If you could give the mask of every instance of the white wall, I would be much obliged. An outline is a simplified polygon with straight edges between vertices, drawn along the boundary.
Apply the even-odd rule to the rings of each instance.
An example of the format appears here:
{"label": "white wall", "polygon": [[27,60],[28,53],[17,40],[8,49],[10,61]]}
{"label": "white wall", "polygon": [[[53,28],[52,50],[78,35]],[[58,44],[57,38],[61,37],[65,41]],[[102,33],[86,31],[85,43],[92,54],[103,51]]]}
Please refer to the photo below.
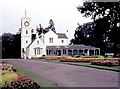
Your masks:
{"label": "white wall", "polygon": [[[44,35],[44,40],[46,41],[44,41],[47,47],[48,46],[61,45],[68,45],[68,39],[66,38],[58,38],[58,35],[52,31],[51,30]],[[53,38],[53,43],[51,43],[49,42],[49,38]],[[61,40],[64,40],[64,43],[61,42]]]}
{"label": "white wall", "polygon": [[[68,44],[68,39],[66,38],[60,38],[58,39],[59,45],[68,45],[69,43]],[[63,44],[62,41],[62,40],[64,40]]]}
{"label": "white wall", "polygon": [[[42,41],[38,38],[30,45],[29,49],[28,53],[29,51],[28,55],[29,54],[28,58],[37,57],[39,57],[43,55],[46,55],[46,45],[42,43]],[[38,48],[36,47],[44,48],[42,50],[42,54],[38,55],[35,55],[35,53],[34,48]],[[39,41],[39,44],[37,44],[37,41]]]}

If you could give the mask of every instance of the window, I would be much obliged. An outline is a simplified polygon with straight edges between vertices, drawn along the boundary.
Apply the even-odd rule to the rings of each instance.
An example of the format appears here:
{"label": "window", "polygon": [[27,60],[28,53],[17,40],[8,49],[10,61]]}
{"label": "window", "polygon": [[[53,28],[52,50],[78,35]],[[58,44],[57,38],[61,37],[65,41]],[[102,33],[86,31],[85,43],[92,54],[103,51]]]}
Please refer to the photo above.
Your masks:
{"label": "window", "polygon": [[37,41],[37,44],[39,44],[39,41]]}
{"label": "window", "polygon": [[26,30],[26,34],[28,34],[28,30]]}
{"label": "window", "polygon": [[35,55],[39,55],[42,54],[42,48],[37,47],[39,48],[34,48]]}
{"label": "window", "polygon": [[38,55],[42,53],[41,52],[40,48],[37,48],[37,53]]}
{"label": "window", "polygon": [[53,43],[53,38],[49,38],[49,43]]}
{"label": "window", "polygon": [[26,42],[27,43],[28,43],[27,39]]}
{"label": "window", "polygon": [[31,33],[34,33],[34,29],[33,30],[32,28]]}
{"label": "window", "polygon": [[64,43],[64,40],[61,40],[62,43]]}

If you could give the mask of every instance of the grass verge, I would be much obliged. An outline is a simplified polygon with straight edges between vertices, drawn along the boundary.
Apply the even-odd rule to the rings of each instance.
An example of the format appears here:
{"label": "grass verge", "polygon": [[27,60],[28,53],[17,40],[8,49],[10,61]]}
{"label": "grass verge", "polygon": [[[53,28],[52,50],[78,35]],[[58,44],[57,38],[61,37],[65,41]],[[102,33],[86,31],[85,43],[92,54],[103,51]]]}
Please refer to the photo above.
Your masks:
{"label": "grass verge", "polygon": [[87,63],[73,62],[61,62],[57,60],[50,60],[40,59],[37,61],[44,61],[58,63],[69,64],[70,65],[81,66],[93,68],[101,69],[113,71],[120,72],[120,66],[109,67],[105,66],[93,65],[90,64],[92,63]]}
{"label": "grass verge", "polygon": [[45,87],[49,88],[50,87],[58,87],[48,81],[44,79],[39,76],[37,76],[37,75],[30,72],[16,65],[14,65],[17,69],[17,73],[23,74],[24,76],[28,76],[29,77],[33,80],[37,81],[37,82],[41,87],[41,89],[44,89]]}
{"label": "grass verge", "polygon": [[90,64],[92,63],[81,63],[69,62],[65,62],[63,63],[72,65],[81,66],[93,68],[101,69],[113,71],[120,72],[120,66],[109,67],[105,66],[93,65]]}

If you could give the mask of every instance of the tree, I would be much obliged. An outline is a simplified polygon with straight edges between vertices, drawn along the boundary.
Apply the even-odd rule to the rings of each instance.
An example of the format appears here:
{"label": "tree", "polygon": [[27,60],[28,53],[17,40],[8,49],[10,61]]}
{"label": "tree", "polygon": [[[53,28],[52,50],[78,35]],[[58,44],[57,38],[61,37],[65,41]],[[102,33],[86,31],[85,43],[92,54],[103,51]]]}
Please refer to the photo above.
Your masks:
{"label": "tree", "polygon": [[2,57],[2,36],[0,36],[0,60]]}
{"label": "tree", "polygon": [[[105,43],[107,48],[107,45],[109,45],[112,50],[115,54],[119,52],[120,49],[118,47],[120,44],[120,34],[119,36],[120,30],[120,25],[119,27],[120,19],[120,1],[118,2],[83,2],[83,6],[78,6],[77,8],[80,13],[83,14],[84,17],[91,17],[92,20],[93,18],[94,25],[93,23],[94,27],[94,34],[96,39],[95,42],[95,46],[103,48],[103,44]],[[106,47],[105,49],[107,49]]]}
{"label": "tree", "polygon": [[93,47],[94,43],[94,39],[92,38],[94,38],[93,29],[93,22],[88,22],[90,23],[86,23],[82,25],[78,25],[78,26],[75,31],[74,38],[75,36],[73,44],[74,43],[75,44],[79,44],[92,45]]}
{"label": "tree", "polygon": [[21,47],[20,34],[14,34],[8,33],[4,33],[2,36],[2,58],[20,58],[21,54]]}

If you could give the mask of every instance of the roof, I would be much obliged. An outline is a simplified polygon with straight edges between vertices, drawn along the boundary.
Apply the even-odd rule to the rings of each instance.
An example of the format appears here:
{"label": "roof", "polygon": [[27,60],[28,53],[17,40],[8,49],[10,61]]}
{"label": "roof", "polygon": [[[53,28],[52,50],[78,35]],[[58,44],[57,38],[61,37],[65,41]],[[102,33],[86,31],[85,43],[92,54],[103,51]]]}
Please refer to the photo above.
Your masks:
{"label": "roof", "polygon": [[29,46],[37,39],[35,39],[25,48],[29,48]]}
{"label": "roof", "polygon": [[56,33],[58,36],[58,38],[67,38],[66,34],[64,33]]}
{"label": "roof", "polygon": [[69,49],[98,49],[96,47],[88,46],[82,44],[80,45],[69,45]]}
{"label": "roof", "polygon": [[100,49],[95,47],[89,46],[88,46],[81,44],[83,45],[70,45],[58,46],[47,46],[47,49],[71,49],[69,50],[74,49]]}
{"label": "roof", "polygon": [[[65,33],[54,33],[58,35],[58,38],[68,38]],[[45,28],[43,32],[43,34],[45,34],[50,31],[49,28]],[[39,35],[41,35],[42,31],[39,31]]]}

